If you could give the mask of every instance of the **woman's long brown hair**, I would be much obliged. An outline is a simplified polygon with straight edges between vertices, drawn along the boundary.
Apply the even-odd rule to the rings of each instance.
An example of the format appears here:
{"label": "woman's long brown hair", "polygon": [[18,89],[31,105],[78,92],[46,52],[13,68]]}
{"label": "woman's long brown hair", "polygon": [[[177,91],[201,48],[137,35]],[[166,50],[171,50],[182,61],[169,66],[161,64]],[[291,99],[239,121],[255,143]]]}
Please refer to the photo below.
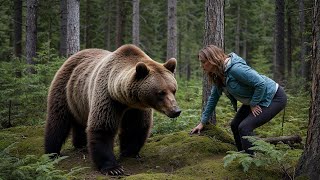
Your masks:
{"label": "woman's long brown hair", "polygon": [[225,82],[224,69],[225,69],[224,62],[227,57],[228,59],[228,55],[225,54],[223,50],[214,45],[209,45],[204,48],[200,50],[198,56],[199,60],[205,61],[209,61],[210,63],[211,64],[216,67],[217,71],[215,72],[208,72],[209,80],[209,81],[213,83],[220,88],[224,86],[225,86]]}

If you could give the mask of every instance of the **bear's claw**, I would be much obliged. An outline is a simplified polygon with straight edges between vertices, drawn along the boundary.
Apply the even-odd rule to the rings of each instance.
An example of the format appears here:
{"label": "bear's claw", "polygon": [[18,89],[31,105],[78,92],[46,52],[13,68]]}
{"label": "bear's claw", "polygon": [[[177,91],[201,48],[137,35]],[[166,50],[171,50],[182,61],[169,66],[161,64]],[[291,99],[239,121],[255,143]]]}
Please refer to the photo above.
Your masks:
{"label": "bear's claw", "polygon": [[125,175],[124,172],[124,170],[122,166],[115,166],[117,167],[103,169],[102,168],[101,173],[112,176],[118,176]]}

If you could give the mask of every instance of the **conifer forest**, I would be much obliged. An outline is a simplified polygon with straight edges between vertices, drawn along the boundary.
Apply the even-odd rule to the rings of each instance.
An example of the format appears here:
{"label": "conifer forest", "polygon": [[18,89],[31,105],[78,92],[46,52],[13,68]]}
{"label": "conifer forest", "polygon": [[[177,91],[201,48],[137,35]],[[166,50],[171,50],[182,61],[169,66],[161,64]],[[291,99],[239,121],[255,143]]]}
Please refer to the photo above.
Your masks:
{"label": "conifer forest", "polygon": [[[49,179],[235,179],[320,179],[320,0],[134,0],[0,0],[0,180]],[[214,45],[220,48],[227,54],[234,53],[243,58],[247,65],[262,75],[269,77],[284,89],[287,99],[286,107],[268,122],[254,129],[254,136],[244,136],[252,145],[253,155],[242,151],[238,151],[231,126],[236,113],[227,93],[223,92],[211,116],[200,133],[190,134],[191,130],[199,124],[216,81],[211,81],[210,73],[205,73],[199,51],[209,45]],[[80,83],[87,84],[85,90],[81,89],[79,83],[70,88],[73,81],[66,80],[69,76],[67,70],[59,70],[62,76],[55,79],[56,83],[67,81],[56,89],[50,87],[59,68],[67,66],[67,59],[72,57],[76,60],[78,51],[85,60],[108,59],[118,60],[118,69],[106,65],[105,70],[119,75],[102,76],[97,81],[86,80],[88,74],[92,77],[99,75],[105,64],[101,63],[93,67],[89,64],[82,66],[86,74],[77,77]],[[141,100],[140,95],[147,92],[153,97],[164,96],[167,92],[154,92],[154,86],[159,87],[167,83],[172,87],[175,78],[177,85],[172,93],[180,109],[175,114],[169,113],[161,107],[150,105],[154,109],[151,121],[140,126],[137,118],[145,118],[147,114],[137,114],[150,104],[148,98]],[[140,50],[153,60],[154,65],[173,75],[171,79],[162,74],[166,81],[152,81],[146,86],[141,79],[154,75],[156,70],[151,68],[150,64],[141,62],[134,64],[135,69],[119,70],[137,61],[133,58]],[[69,89],[85,94],[74,98],[71,102],[85,108],[73,110],[70,106],[71,101],[69,97]],[[79,126],[83,134],[77,132],[78,125],[71,120],[79,118],[74,112],[85,115],[84,126]],[[46,149],[61,146],[61,154],[53,154]],[[125,156],[126,150],[136,148],[139,152],[131,156]],[[55,126],[47,122],[51,118],[64,124]],[[66,140],[61,140],[55,134],[48,138],[51,133],[65,134]],[[96,104],[103,109],[97,115],[92,107]],[[70,116],[62,117],[60,112],[72,112]],[[106,102],[99,93],[103,91],[108,97]],[[142,136],[146,139],[135,141],[134,136]],[[236,97],[238,110],[243,105]],[[123,114],[117,113],[120,107],[124,109]],[[138,79],[140,84],[128,84]],[[111,133],[102,128],[113,128]],[[130,72],[136,73],[133,78],[129,77]],[[106,81],[110,84],[104,86],[100,83]],[[47,145],[50,138],[55,143]],[[96,117],[103,122],[91,120]],[[130,51],[124,47],[135,47]],[[103,116],[102,111],[111,114]],[[75,76],[76,67],[71,73]],[[79,143],[75,136],[81,137]],[[87,98],[90,103],[81,100]],[[62,105],[57,102],[69,102]],[[63,94],[59,97],[56,92]],[[68,119],[69,125],[63,118]],[[51,106],[56,108],[50,111]]]}

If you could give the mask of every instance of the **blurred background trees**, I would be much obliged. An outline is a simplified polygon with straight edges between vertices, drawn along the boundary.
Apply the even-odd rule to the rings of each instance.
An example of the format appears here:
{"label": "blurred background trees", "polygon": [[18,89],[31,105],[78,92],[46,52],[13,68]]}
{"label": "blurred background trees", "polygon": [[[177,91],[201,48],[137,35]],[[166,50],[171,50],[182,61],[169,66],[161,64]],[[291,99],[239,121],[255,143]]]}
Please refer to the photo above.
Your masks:
{"label": "blurred background trees", "polygon": [[[0,31],[0,61],[9,61],[13,57],[22,57],[31,62],[29,57],[34,57],[43,45],[49,43],[52,53],[67,56],[81,49],[88,48],[104,48],[112,51],[123,44],[128,43],[133,43],[134,37],[139,39],[140,47],[156,60],[165,61],[170,50],[176,51],[179,66],[178,75],[183,78],[193,78],[203,76],[196,61],[198,50],[202,48],[205,28],[205,2],[193,0],[167,1],[158,1],[154,0],[142,1],[108,0],[87,0],[81,1],[77,0],[71,1],[26,1],[18,0],[12,1],[4,0],[1,6]],[[226,52],[235,52],[246,59],[250,64],[261,72],[271,76],[283,76],[284,85],[293,76],[300,76],[310,80],[310,65],[309,60],[311,53],[311,34],[312,0],[286,1],[282,0],[272,1],[255,0],[251,1],[230,0],[224,2],[225,31],[224,42]],[[281,68],[280,75],[275,70]],[[134,6],[136,10],[133,14]],[[70,53],[65,52],[69,49]],[[139,23],[130,23],[134,21]]]}
{"label": "blurred background trees", "polygon": [[[12,100],[11,105],[12,110],[24,103],[37,105],[45,103],[46,91],[55,71],[67,57],[84,48],[101,48],[113,51],[123,44],[132,43],[139,45],[147,54],[158,62],[162,62],[171,57],[176,57],[178,61],[176,76],[179,82],[203,81],[203,90],[207,91],[210,87],[205,80],[197,58],[198,52],[203,46],[212,43],[223,47],[226,53],[235,52],[247,60],[249,65],[253,67],[258,71],[282,83],[288,92],[301,93],[301,88],[304,87],[303,92],[310,90],[311,74],[310,70],[312,23],[312,1],[264,0],[240,1],[236,0],[221,1],[217,12],[209,12],[214,10],[206,7],[210,1],[184,0],[170,0],[166,1],[152,0],[141,1],[137,0],[76,0],[69,1],[63,0],[58,1],[20,0],[3,0],[0,9],[0,65],[1,73],[0,83],[1,87],[0,104],[1,108],[0,119],[8,119],[9,100]],[[208,13],[220,14],[219,18],[213,19]],[[222,37],[218,40],[212,40],[213,36]],[[45,105],[43,105],[41,114],[45,114]],[[212,30],[209,23],[216,22]],[[33,108],[25,110],[31,114]],[[38,102],[30,99],[36,98]],[[40,88],[44,92],[39,92]]]}

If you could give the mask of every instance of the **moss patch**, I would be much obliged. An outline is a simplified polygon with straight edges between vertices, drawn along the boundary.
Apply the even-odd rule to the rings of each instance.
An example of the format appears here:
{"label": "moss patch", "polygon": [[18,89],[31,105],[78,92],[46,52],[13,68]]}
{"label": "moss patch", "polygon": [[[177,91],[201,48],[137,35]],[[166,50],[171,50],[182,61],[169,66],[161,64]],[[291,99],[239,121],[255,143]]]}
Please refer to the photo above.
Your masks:
{"label": "moss patch", "polygon": [[223,154],[227,151],[231,150],[235,150],[233,145],[222,141],[220,138],[215,139],[205,136],[201,136],[195,135],[191,136],[185,131],[175,133],[166,135],[157,136],[149,139],[147,144],[144,147],[141,153],[150,164],[154,161],[155,166],[166,167],[165,169],[175,169],[196,163],[205,157],[210,156],[214,154]]}
{"label": "moss patch", "polygon": [[[194,135],[190,136],[188,131],[183,131],[170,134],[154,136],[148,139],[140,154],[143,157],[139,160],[131,158],[120,159],[120,163],[123,165],[126,173],[131,175],[122,178],[126,179],[218,179],[281,179],[281,173],[279,169],[265,168],[258,168],[252,167],[248,173],[244,173],[239,166],[233,165],[227,168],[223,168],[223,158],[228,150],[235,150],[232,137],[225,131],[218,127],[209,125],[202,131],[201,135]],[[39,155],[43,155],[43,148],[44,126],[34,126],[32,127],[16,127],[0,131],[0,149],[2,150],[12,143],[17,142],[11,152],[15,155],[22,157],[28,154]],[[75,167],[89,167],[81,172],[80,179],[110,179],[110,177],[102,175],[92,167],[92,163],[89,157],[86,149],[76,150],[73,148],[69,139],[63,149],[62,154],[69,157],[58,163],[58,168],[64,170],[69,170]],[[119,153],[119,147],[115,146],[115,153],[117,157]]]}
{"label": "moss patch", "polygon": [[28,154],[38,155],[42,155],[44,153],[43,149],[43,145],[44,127],[42,126],[21,126],[19,127],[15,127],[6,129],[1,131],[0,133],[1,141],[0,146],[0,150],[2,150],[12,143],[16,143],[10,151],[10,152],[19,157],[22,157]]}
{"label": "moss patch", "polygon": [[271,179],[281,179],[281,175],[278,171],[255,168],[252,168],[248,173],[244,173],[240,167],[238,166],[231,166],[228,168],[224,168],[223,165],[223,161],[221,156],[213,156],[215,157],[205,159],[200,163],[177,170],[175,174],[182,176],[185,176],[194,179]]}

